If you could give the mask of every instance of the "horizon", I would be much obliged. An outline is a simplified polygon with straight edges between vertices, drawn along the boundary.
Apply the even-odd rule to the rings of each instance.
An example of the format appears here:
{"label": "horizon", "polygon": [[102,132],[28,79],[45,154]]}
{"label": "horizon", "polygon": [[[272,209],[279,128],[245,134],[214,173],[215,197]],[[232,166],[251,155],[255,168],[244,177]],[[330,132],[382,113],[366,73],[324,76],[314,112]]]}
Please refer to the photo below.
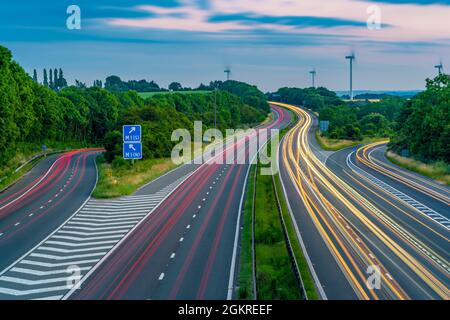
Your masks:
{"label": "horizon", "polygon": [[[111,1],[101,0],[94,3],[84,0],[77,1],[81,14],[81,30],[69,30],[65,24],[69,16],[66,12],[71,2],[61,1],[56,4],[48,0],[37,3],[27,0],[17,4],[0,4],[0,33],[1,43],[12,51],[13,57],[30,74],[36,69],[41,80],[43,68],[62,68],[69,83],[77,79],[90,85],[95,80],[116,74],[124,80],[152,80],[164,87],[175,81],[187,87],[196,87],[202,83],[206,84],[213,79],[225,79],[224,68],[231,67],[231,79],[253,84],[265,92],[272,92],[282,87],[311,87],[309,70],[317,69],[316,84],[334,91],[348,91],[348,61],[343,57],[353,51],[356,55],[354,70],[354,91],[413,91],[425,89],[425,80],[438,74],[434,66],[441,61],[446,65],[445,57],[450,56],[450,39],[445,30],[449,30],[450,1],[396,0],[359,1],[355,0],[313,1],[289,1],[215,0],[153,0]],[[374,4],[380,11],[380,29],[368,29],[367,21],[372,17]]]}

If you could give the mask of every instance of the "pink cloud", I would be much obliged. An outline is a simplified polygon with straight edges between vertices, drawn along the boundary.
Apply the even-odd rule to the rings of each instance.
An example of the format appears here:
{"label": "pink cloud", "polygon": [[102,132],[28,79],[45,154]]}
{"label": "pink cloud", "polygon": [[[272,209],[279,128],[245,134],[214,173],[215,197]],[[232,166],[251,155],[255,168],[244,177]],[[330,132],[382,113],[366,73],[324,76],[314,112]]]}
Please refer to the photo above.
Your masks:
{"label": "pink cloud", "polygon": [[212,22],[208,19],[216,15],[247,13],[259,16],[296,16],[300,17],[307,16],[348,20],[366,23],[368,17],[367,8],[375,4],[373,2],[352,0],[231,0],[210,0],[210,5],[208,9],[203,9],[197,6],[196,1],[190,0],[183,0],[181,6],[172,8],[154,6],[150,5],[139,6],[135,9],[155,15],[154,17],[144,18],[122,18],[106,19],[107,23],[111,25],[125,27],[177,30],[197,32],[209,32],[214,33],[240,30],[263,29],[269,29],[282,32],[305,34],[318,34],[359,37],[361,39],[392,42],[429,41],[448,40],[450,27],[450,6],[439,5],[389,4],[380,4],[382,24],[390,26],[377,30],[369,30],[368,28],[351,26],[328,28],[311,27],[301,28],[279,24],[253,24],[249,26],[238,21],[226,22]]}

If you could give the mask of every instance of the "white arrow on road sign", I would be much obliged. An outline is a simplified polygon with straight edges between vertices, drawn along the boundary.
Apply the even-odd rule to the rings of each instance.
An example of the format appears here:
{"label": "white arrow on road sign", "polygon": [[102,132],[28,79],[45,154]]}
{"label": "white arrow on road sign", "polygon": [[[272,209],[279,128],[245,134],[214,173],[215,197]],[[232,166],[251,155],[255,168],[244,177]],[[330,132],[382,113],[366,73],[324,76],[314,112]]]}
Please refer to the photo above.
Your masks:
{"label": "white arrow on road sign", "polygon": [[130,134],[136,131],[136,127],[133,126],[130,130],[129,133]]}
{"label": "white arrow on road sign", "polygon": [[131,149],[134,151],[136,151],[136,149],[135,149],[133,144],[130,144],[129,147]]}

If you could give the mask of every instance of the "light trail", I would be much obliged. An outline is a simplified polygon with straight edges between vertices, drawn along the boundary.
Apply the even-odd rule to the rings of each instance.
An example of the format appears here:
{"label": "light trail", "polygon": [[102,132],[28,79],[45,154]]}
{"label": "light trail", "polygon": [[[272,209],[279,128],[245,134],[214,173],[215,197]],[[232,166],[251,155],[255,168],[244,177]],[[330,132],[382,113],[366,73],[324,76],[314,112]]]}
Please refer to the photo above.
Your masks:
{"label": "light trail", "polygon": [[[442,194],[424,185],[422,185],[395,172],[397,170],[395,167],[382,163],[371,156],[371,154],[376,148],[386,144],[389,141],[380,141],[382,142],[373,143],[362,147],[357,150],[356,156],[358,161],[370,168],[401,183],[402,183],[413,189],[414,189],[431,197],[438,201],[442,202],[447,205],[450,205],[450,192],[446,189],[437,185],[433,186],[446,194]],[[428,184],[430,183],[427,180],[413,175],[409,173],[405,172],[405,174],[413,178],[421,181],[421,183]],[[386,169],[386,167],[390,169]]]}
{"label": "light trail", "polygon": [[[282,161],[315,226],[349,282],[360,299],[409,299],[409,296],[369,246],[384,254],[385,249],[375,244],[374,238],[389,250],[389,254],[393,255],[407,266],[408,270],[400,270],[403,274],[418,286],[421,286],[408,276],[410,271],[419,278],[440,297],[444,299],[450,299],[449,288],[417,259],[417,255],[432,264],[448,277],[448,271],[444,268],[448,262],[407,231],[384,212],[379,209],[331,171],[314,155],[309,146],[308,137],[308,132],[312,124],[312,117],[302,109],[290,105],[272,102],[274,104],[288,109],[299,115],[299,121],[295,127],[287,133],[282,145]],[[366,271],[370,265],[377,265],[381,272],[382,286],[380,290],[369,289],[366,283],[367,276]]]}

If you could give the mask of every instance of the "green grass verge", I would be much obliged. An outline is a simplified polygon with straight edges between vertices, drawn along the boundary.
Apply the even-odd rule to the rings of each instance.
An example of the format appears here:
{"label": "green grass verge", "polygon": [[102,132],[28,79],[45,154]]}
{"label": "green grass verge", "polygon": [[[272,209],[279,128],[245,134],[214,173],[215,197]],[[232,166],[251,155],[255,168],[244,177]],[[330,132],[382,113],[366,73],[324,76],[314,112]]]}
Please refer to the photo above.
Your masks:
{"label": "green grass verge", "polygon": [[239,265],[238,288],[239,286],[238,295],[238,299],[248,300],[253,299],[253,268],[252,245],[252,217],[254,184],[254,177],[256,173],[256,166],[252,165],[249,175],[246,188],[246,193],[242,216],[242,221],[243,227],[241,235],[241,245]]}
{"label": "green grass verge", "polygon": [[[300,294],[287,250],[277,206],[273,187],[272,176],[263,176],[259,174],[262,166],[253,165],[248,180],[243,212],[243,228],[241,236],[241,249],[239,263],[239,276],[238,281],[239,285],[238,298],[243,299],[249,299],[253,297],[252,260],[252,209],[253,205],[254,173],[258,174],[256,186],[255,230],[257,282],[258,286],[258,299],[300,299]],[[284,198],[278,174],[275,177],[276,189],[280,199],[280,203],[288,234],[300,271],[307,295],[310,300],[315,300],[319,299],[308,265],[304,256],[290,215]],[[280,131],[280,139],[290,130],[290,126]],[[267,147],[270,155],[270,143]]]}
{"label": "green grass verge", "polygon": [[319,129],[315,134],[317,141],[321,148],[327,151],[338,151],[342,149],[362,144],[363,144],[385,140],[388,138],[382,137],[372,137],[374,138],[365,137],[364,139],[355,141],[351,140],[337,139],[331,139],[320,135]]}
{"label": "green grass verge", "polygon": [[172,94],[176,93],[183,94],[206,94],[211,92],[212,91],[195,90],[191,90],[189,91],[168,91],[148,92],[139,92],[138,95],[142,98],[144,99],[155,96],[155,95],[164,94]]}
{"label": "green grass verge", "polygon": [[173,169],[177,166],[172,162],[171,158],[139,160],[132,166],[130,162],[126,165],[117,165],[106,163],[103,157],[99,156],[97,159],[97,164],[99,173],[99,177],[97,185],[92,195],[95,198],[113,198],[121,196],[130,195],[140,187]]}
{"label": "green grass verge", "polygon": [[7,174],[0,182],[0,192],[15,183],[22,178],[24,174],[25,174],[35,166],[42,158],[36,158],[27,164],[18,171],[12,170],[11,173]]}
{"label": "green grass verge", "polygon": [[445,184],[450,185],[450,164],[443,162],[439,162],[431,163],[427,164],[411,158],[403,157],[393,152],[389,151],[386,154],[387,159],[388,159],[393,163],[397,165],[436,180],[441,183]]}

